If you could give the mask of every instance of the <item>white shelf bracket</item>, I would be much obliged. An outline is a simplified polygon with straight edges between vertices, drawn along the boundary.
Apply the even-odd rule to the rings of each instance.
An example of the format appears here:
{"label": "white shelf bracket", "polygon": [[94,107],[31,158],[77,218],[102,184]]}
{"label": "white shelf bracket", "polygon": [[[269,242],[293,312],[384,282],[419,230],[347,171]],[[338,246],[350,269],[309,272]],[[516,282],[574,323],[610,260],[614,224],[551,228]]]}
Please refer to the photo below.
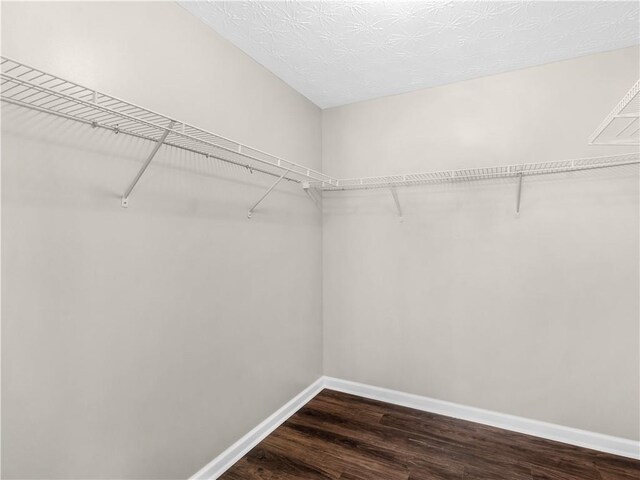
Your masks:
{"label": "white shelf bracket", "polygon": [[288,169],[277,179],[263,195],[248,211],[247,218],[250,219],[254,210],[271,192],[285,177],[285,176],[292,170]]}
{"label": "white shelf bracket", "polygon": [[[302,187],[304,191],[307,195],[313,202],[318,209],[319,210],[321,210],[321,202],[320,198],[317,198],[312,192],[312,190],[309,182],[302,182]],[[320,195],[319,192],[316,191],[316,194]]]}
{"label": "white shelf bracket", "polygon": [[390,190],[394,200],[399,218],[402,223],[403,219],[403,216],[401,207],[398,196],[396,191],[396,187],[390,186]]}
{"label": "white shelf bracket", "polygon": [[[633,105],[638,100],[640,93],[640,80],[638,80],[602,122],[589,138],[589,145],[640,145],[640,139],[637,135],[640,130],[640,115],[634,106],[631,111],[626,110],[629,105]],[[629,119],[630,121],[627,125],[616,133],[614,133],[614,121],[617,119]],[[635,124],[635,128],[631,129]],[[631,130],[630,134],[627,132]]]}
{"label": "white shelf bracket", "polygon": [[122,197],[121,202],[121,206],[125,208],[128,207],[128,199],[136,185],[140,179],[155,156],[161,146],[165,141],[175,123],[174,121],[171,121],[168,127],[165,131],[161,137],[156,143],[152,151],[129,186],[126,191]]}
{"label": "white shelf bracket", "polygon": [[516,209],[516,214],[520,213],[521,198],[522,186],[523,174],[524,173],[520,172],[518,182],[517,194]]}

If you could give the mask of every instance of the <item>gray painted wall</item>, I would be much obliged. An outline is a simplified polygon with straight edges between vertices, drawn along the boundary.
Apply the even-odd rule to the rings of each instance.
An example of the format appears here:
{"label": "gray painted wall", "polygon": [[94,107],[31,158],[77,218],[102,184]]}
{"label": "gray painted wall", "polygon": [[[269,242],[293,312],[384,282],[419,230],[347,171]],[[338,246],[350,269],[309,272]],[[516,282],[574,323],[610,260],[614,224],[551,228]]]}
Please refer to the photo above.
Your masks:
{"label": "gray painted wall", "polygon": [[[324,300],[324,374],[474,406],[632,439],[639,439],[639,209],[638,168],[524,179],[521,216],[515,216],[516,180],[507,180],[398,189],[405,220],[399,223],[389,190],[325,194],[323,258]],[[587,137],[640,76],[637,47],[331,109],[323,111],[323,169],[338,177],[376,175],[540,161],[620,153],[630,148],[587,146]]]}
{"label": "gray painted wall", "polygon": [[[126,211],[118,199],[153,146],[148,143],[9,106],[2,113],[2,478],[186,478],[321,375],[321,217],[299,187],[284,184],[247,220],[246,209],[264,192],[274,179],[164,148],[137,188]],[[320,110],[174,3],[2,3],[2,54],[315,168],[321,167]]]}

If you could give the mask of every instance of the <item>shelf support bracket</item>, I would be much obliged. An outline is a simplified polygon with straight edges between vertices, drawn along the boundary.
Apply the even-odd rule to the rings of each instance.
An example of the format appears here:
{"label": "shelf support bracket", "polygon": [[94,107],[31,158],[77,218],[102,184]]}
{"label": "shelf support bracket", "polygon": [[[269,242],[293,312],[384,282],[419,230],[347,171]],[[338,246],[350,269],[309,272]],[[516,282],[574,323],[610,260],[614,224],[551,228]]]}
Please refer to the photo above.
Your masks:
{"label": "shelf support bracket", "polygon": [[402,223],[403,220],[403,216],[401,207],[398,196],[396,190],[394,186],[390,186],[390,190],[393,197],[398,214],[399,218]]}
{"label": "shelf support bracket", "polygon": [[248,211],[247,218],[250,219],[254,210],[271,192],[285,177],[285,176],[292,170],[288,169],[275,181],[263,195]]}
{"label": "shelf support bracket", "polygon": [[121,206],[125,208],[128,207],[128,200],[133,190],[151,162],[157,153],[159,149],[164,142],[171,131],[175,123],[174,121],[171,121],[168,127],[165,131],[161,137],[156,143],[152,151],[129,186],[126,191],[122,197],[121,202]]}
{"label": "shelf support bracket", "polygon": [[312,192],[309,182],[302,182],[302,187],[304,191],[307,195],[313,202],[318,209],[321,210],[321,206],[320,199],[315,196]]}
{"label": "shelf support bracket", "polygon": [[523,174],[524,173],[520,172],[519,176],[517,193],[516,214],[520,213],[521,198],[522,186]]}

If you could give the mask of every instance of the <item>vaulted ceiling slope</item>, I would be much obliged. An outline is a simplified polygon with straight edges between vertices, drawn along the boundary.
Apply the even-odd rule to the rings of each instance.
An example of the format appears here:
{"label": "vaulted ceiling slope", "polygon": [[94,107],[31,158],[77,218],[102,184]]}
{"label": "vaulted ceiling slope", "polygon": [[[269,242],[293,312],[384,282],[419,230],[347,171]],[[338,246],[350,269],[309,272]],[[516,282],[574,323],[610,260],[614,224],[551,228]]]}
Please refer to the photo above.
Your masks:
{"label": "vaulted ceiling slope", "polygon": [[342,1],[184,1],[180,4],[317,105],[323,108],[424,88],[639,44],[640,40],[640,2],[592,1],[416,1],[364,2]]}

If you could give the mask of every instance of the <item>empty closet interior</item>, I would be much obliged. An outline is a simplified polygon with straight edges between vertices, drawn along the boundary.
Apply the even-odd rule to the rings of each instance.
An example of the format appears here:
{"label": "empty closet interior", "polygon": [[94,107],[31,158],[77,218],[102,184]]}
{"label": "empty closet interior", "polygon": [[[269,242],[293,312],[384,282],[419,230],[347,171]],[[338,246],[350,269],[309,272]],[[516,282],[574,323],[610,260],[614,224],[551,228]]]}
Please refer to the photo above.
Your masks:
{"label": "empty closet interior", "polygon": [[1,2],[2,317],[2,477],[8,479],[127,478],[414,480],[427,479],[536,479],[627,480],[640,477],[640,5],[636,2],[453,1],[371,2],[331,1]]}

